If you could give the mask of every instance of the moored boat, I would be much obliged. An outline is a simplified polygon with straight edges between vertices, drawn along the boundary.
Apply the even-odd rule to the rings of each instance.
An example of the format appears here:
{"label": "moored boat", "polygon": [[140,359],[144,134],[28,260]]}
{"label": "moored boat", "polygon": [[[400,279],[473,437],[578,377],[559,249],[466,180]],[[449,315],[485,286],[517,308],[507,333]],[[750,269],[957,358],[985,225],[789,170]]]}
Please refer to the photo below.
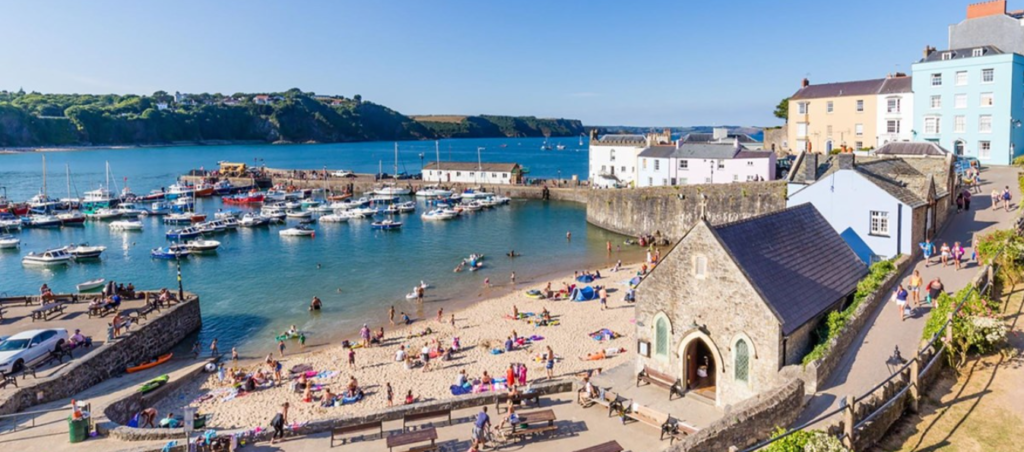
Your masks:
{"label": "moored boat", "polygon": [[77,210],[72,210],[74,211],[60,213],[56,215],[61,221],[63,225],[82,224],[86,220],[86,216]]}
{"label": "moored boat", "polygon": [[138,220],[118,220],[110,223],[109,224],[110,229],[113,230],[138,231],[143,229],[143,225],[142,221]]}
{"label": "moored boat", "polygon": [[389,219],[382,220],[371,223],[371,228],[375,229],[384,230],[396,230],[402,227],[403,222],[396,221]]}
{"label": "moored boat", "polygon": [[10,249],[19,247],[20,243],[20,238],[16,237],[12,235],[0,235],[0,249]]}
{"label": "moored boat", "polygon": [[106,246],[92,246],[85,244],[76,245],[72,244],[64,249],[75,259],[90,259],[99,258],[106,249]]}
{"label": "moored boat", "polygon": [[315,230],[304,225],[300,225],[295,227],[279,230],[279,236],[300,237],[315,237]]}
{"label": "moored boat", "polygon": [[185,228],[168,230],[166,234],[166,238],[174,240],[177,240],[193,238],[199,236],[202,231],[195,227],[187,227]]}
{"label": "moored boat", "polygon": [[187,258],[191,253],[189,249],[183,244],[173,244],[166,247],[160,247],[156,248],[151,251],[151,257],[159,259],[170,259]]}
{"label": "moored boat", "polygon": [[26,218],[23,221],[23,225],[30,228],[58,228],[62,226],[62,222],[58,217],[51,215],[34,215]]}
{"label": "moored boat", "polygon": [[106,281],[103,277],[98,279],[96,279],[83,282],[76,285],[77,292],[84,292],[94,290],[103,287]]}
{"label": "moored boat", "polygon": [[55,266],[66,265],[72,260],[72,256],[63,248],[58,248],[56,249],[51,249],[40,253],[32,252],[22,258],[22,262],[26,265],[49,266]]}
{"label": "moored boat", "polygon": [[219,241],[211,240],[192,240],[186,243],[186,247],[191,251],[195,253],[212,252],[216,250],[221,244]]}

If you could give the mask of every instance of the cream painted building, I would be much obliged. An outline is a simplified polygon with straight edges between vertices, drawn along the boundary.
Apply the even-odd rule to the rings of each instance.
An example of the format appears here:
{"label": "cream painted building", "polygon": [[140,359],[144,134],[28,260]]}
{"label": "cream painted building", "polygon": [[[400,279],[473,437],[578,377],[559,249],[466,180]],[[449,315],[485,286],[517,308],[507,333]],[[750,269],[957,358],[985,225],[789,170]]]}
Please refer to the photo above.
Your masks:
{"label": "cream painted building", "polygon": [[[909,79],[901,73],[882,79],[868,80],[812,85],[804,78],[801,88],[789,99],[788,142],[793,152],[806,151],[825,153],[844,147],[854,149],[873,148],[888,131],[880,130],[879,105],[886,97],[905,90],[909,93]],[[909,130],[910,124],[900,124]]]}

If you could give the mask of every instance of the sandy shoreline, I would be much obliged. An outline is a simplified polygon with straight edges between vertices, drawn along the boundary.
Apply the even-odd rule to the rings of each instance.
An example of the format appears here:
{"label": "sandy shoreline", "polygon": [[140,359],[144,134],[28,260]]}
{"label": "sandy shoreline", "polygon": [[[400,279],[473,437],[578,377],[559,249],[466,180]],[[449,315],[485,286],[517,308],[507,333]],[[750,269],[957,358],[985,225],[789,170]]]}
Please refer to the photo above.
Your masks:
{"label": "sandy shoreline", "polygon": [[42,146],[14,147],[0,148],[0,154],[14,154],[38,152],[64,152],[97,150],[121,150],[151,148],[176,147],[181,146],[208,146],[274,144],[256,140],[244,140],[240,141],[220,140],[211,140],[209,141],[152,144],[110,145],[83,145],[61,146]]}
{"label": "sandy shoreline", "polygon": [[[549,281],[556,291],[563,281],[572,281],[572,273],[561,273],[538,282],[519,284],[514,290],[455,311],[456,327],[452,328],[449,322],[452,312],[445,310],[442,323],[436,322],[436,312],[408,326],[370,325],[371,330],[385,327],[385,343],[381,346],[355,349],[356,368],[348,366],[348,350],[336,345],[307,346],[308,353],[299,353],[298,341],[288,341],[285,356],[281,361],[285,371],[298,364],[307,364],[317,371],[337,372],[333,376],[312,380],[335,393],[343,392],[351,376],[356,377],[367,395],[362,401],[338,407],[324,408],[317,402],[307,403],[287,385],[263,388],[242,397],[226,400],[231,385],[219,382],[215,374],[202,375],[165,397],[157,407],[161,414],[170,411],[179,412],[183,406],[191,404],[201,413],[211,415],[208,426],[220,428],[248,428],[257,426],[272,415],[280,403],[290,401],[292,420],[302,422],[386,407],[385,383],[390,382],[395,394],[395,403],[400,404],[409,389],[421,401],[453,397],[449,389],[462,368],[472,380],[486,371],[493,377],[502,377],[511,362],[527,364],[529,382],[545,379],[543,363],[534,359],[549,346],[561,360],[554,367],[555,378],[594,368],[610,368],[623,362],[625,354],[598,361],[587,361],[579,358],[609,348],[630,349],[634,335],[634,306],[622,301],[627,287],[621,283],[631,278],[640,266],[633,264],[614,274],[602,269],[603,278],[594,282],[609,288],[608,310],[601,311],[598,300],[583,302],[557,301],[528,298],[525,293],[528,289],[542,289]],[[417,354],[421,347],[436,340],[447,348],[456,336],[460,338],[462,349],[452,361],[431,361],[431,371],[425,373],[419,368],[407,370],[402,363],[395,362],[394,356],[401,344]],[[559,325],[537,326],[510,318],[514,305],[522,312],[540,313],[546,307]],[[540,336],[544,338],[509,353],[491,354],[490,349],[500,348],[513,330],[521,337]],[[623,336],[609,341],[596,341],[588,333],[607,328]],[[242,360],[236,365],[248,369],[267,368],[261,360]],[[406,337],[429,327],[434,333],[424,336]],[[220,350],[228,355],[225,366],[231,367],[230,349]],[[213,394],[207,400],[196,402],[201,396]]]}

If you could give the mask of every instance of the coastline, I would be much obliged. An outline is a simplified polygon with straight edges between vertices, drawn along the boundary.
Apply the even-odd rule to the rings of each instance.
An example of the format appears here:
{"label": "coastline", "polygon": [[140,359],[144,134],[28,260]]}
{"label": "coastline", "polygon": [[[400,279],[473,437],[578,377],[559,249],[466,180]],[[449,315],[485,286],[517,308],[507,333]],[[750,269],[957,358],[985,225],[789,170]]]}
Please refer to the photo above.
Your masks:
{"label": "coastline", "polygon": [[201,140],[203,141],[151,144],[131,144],[109,145],[92,145],[44,146],[12,147],[0,147],[0,154],[16,154],[42,152],[67,152],[97,150],[124,150],[148,148],[157,148],[187,146],[215,146],[238,145],[251,145],[274,144],[258,140]]}
{"label": "coastline", "polygon": [[[535,358],[550,346],[560,359],[553,370],[557,379],[595,368],[609,368],[621,363],[628,354],[621,354],[598,361],[583,360],[584,355],[611,348],[630,349],[634,335],[632,304],[622,302],[626,287],[621,283],[634,275],[639,265],[624,263],[621,271],[612,274],[602,267],[603,277],[591,285],[604,285],[609,291],[608,309],[602,311],[597,300],[578,302],[531,299],[524,294],[528,289],[542,289],[549,281],[556,290],[563,281],[571,281],[572,273],[559,273],[528,283],[516,284],[514,291],[506,287],[492,297],[455,311],[445,310],[441,324],[431,314],[408,325],[392,327],[384,320],[385,338],[384,345],[355,349],[357,367],[351,368],[346,364],[348,351],[339,345],[308,345],[301,353],[297,341],[287,341],[285,357],[280,358],[285,372],[295,365],[306,364],[318,371],[333,372],[330,376],[314,379],[315,383],[336,393],[343,391],[350,377],[357,378],[368,397],[358,403],[325,409],[318,403],[306,403],[287,384],[265,387],[239,398],[230,397],[231,384],[219,382],[215,374],[201,374],[164,398],[157,406],[159,412],[176,412],[186,405],[197,406],[200,413],[212,415],[207,425],[218,428],[249,428],[253,413],[270,413],[283,401],[291,401],[295,418],[299,422],[386,407],[384,383],[391,383],[398,404],[410,389],[419,400],[433,400],[454,397],[448,389],[461,369],[471,378],[478,377],[485,371],[496,378],[502,376],[511,362],[527,364],[529,382],[545,380],[544,364]],[[424,373],[421,368],[408,370],[394,360],[395,353],[402,344],[415,355],[420,347],[434,341],[449,348],[453,337],[459,337],[462,349],[451,362],[431,361],[435,369]],[[522,312],[538,313],[547,308],[559,326],[537,326],[510,317],[514,305]],[[490,349],[499,348],[514,329],[522,337],[540,336],[544,338],[512,352],[492,354]],[[226,366],[250,370],[267,369],[262,359],[248,357],[232,364],[229,349],[223,350]],[[594,341],[588,334],[606,327],[622,336],[610,341]],[[450,315],[456,317],[456,329],[449,325]],[[429,327],[434,332],[421,336],[417,334]],[[376,331],[381,325],[370,324],[371,330]]]}

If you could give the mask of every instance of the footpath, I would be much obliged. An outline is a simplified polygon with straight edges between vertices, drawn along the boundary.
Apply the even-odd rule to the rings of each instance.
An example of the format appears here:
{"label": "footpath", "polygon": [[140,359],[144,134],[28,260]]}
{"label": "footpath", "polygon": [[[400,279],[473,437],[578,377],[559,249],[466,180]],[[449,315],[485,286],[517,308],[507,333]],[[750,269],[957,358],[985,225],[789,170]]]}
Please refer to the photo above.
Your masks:
{"label": "footpath", "polygon": [[[925,305],[917,309],[913,315],[901,322],[898,308],[894,303],[884,302],[874,313],[852,347],[844,351],[845,356],[830,378],[808,402],[803,412],[793,425],[800,425],[838,407],[841,400],[848,395],[860,396],[897,370],[891,359],[897,346],[904,360],[914,356],[921,342],[921,336],[931,308]],[[936,250],[944,243],[960,242],[969,257],[973,251],[970,247],[974,236],[1011,227],[1017,215],[1018,203],[1022,201],[1017,179],[1018,167],[989,167],[981,172],[981,192],[972,196],[971,211],[956,213],[954,207],[946,225],[933,240]],[[966,286],[978,270],[978,263],[970,261],[958,271],[951,265],[943,267],[935,256],[929,266],[920,258],[902,276],[902,284],[907,287],[914,270],[918,270],[925,284],[938,277],[943,283],[947,292],[952,294]],[[994,188],[1001,191],[1008,185],[1013,195],[1009,212],[1000,207],[994,209],[989,195]],[[815,427],[820,427],[830,418],[817,423]]]}

